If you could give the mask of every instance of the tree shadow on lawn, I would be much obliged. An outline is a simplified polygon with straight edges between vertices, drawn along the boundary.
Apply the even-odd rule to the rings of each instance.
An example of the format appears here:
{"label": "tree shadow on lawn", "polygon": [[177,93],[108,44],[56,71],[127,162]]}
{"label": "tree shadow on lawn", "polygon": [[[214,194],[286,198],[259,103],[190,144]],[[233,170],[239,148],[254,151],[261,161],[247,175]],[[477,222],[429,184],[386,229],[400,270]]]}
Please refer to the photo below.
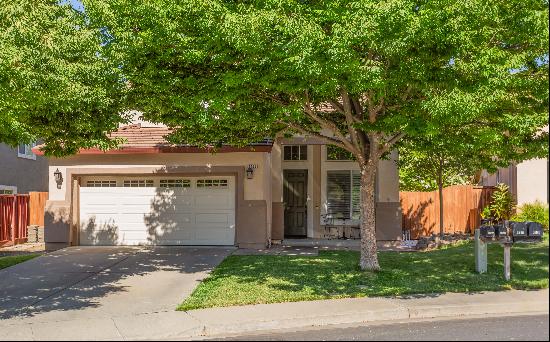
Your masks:
{"label": "tree shadow on lawn", "polygon": [[377,273],[362,272],[358,267],[359,253],[351,251],[321,251],[318,257],[259,256],[232,256],[225,260],[181,307],[185,309],[204,307],[336,298],[372,296],[435,296],[447,292],[459,292],[496,291],[514,288],[519,289],[548,287],[548,245],[512,246],[512,279],[507,283],[503,277],[503,254],[502,247],[494,245],[489,246],[488,272],[484,274],[476,274],[473,242],[461,245],[428,252],[411,253],[383,252],[379,254],[382,270]]}

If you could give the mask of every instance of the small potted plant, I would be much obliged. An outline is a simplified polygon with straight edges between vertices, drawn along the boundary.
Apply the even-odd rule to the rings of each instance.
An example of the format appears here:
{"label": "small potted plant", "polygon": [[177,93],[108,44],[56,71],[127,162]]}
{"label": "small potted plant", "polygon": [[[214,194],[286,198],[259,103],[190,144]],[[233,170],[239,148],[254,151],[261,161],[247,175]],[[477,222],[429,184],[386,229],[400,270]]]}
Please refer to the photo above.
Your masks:
{"label": "small potted plant", "polygon": [[494,218],[494,227],[496,235],[499,239],[507,239],[508,235],[507,226],[507,222],[513,214],[514,208],[514,201],[509,191],[509,187],[505,184],[497,184],[497,190],[493,193],[492,198],[492,202],[490,206],[490,209],[493,214]]}
{"label": "small potted plant", "polygon": [[480,214],[481,218],[481,225],[488,225],[492,223],[493,219],[490,206],[486,206],[482,211]]}

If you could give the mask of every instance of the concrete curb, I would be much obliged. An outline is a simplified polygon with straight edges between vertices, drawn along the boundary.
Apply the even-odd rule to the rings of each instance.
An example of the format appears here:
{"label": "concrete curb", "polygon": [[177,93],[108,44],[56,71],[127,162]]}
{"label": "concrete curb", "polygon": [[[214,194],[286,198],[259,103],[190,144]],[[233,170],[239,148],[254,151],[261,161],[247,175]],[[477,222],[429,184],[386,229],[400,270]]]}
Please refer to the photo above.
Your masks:
{"label": "concrete curb", "polygon": [[549,308],[548,290],[538,291],[512,291],[469,294],[445,294],[440,296],[396,299],[397,298],[363,298],[275,304],[196,310],[186,312],[204,325],[201,336],[205,337],[225,334],[230,335],[251,333],[279,329],[290,329],[318,327],[341,324],[358,324],[374,322],[413,320],[434,318],[535,313],[547,313]]}
{"label": "concrete curb", "polygon": [[73,319],[67,320],[43,320],[35,318],[27,318],[8,322],[0,320],[1,340],[94,340],[195,339],[255,333],[277,330],[309,328],[343,324],[350,325],[377,322],[384,322],[473,316],[548,313],[549,291],[546,289],[537,291],[512,291],[477,293],[473,294],[455,293],[426,296],[412,296],[404,298],[353,298],[330,300],[253,305],[234,307],[194,310],[186,312],[166,311],[147,313],[136,315]]}

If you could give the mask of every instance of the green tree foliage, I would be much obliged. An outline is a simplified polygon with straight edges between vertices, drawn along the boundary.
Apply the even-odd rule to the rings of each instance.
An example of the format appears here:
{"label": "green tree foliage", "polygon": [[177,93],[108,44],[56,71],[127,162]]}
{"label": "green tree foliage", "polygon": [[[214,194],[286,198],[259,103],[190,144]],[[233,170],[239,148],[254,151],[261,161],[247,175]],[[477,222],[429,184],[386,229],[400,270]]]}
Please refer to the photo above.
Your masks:
{"label": "green tree foliage", "polygon": [[105,29],[109,38],[106,47],[110,58],[123,68],[124,75],[131,84],[128,97],[133,108],[144,112],[146,119],[165,123],[175,128],[171,141],[201,144],[209,143],[241,145],[283,132],[312,136],[351,152],[362,169],[362,248],[361,267],[378,270],[374,232],[374,180],[378,161],[404,137],[422,137],[436,134],[444,128],[450,130],[470,127],[476,144],[488,146],[517,146],[516,150],[495,148],[495,158],[508,161],[514,155],[538,153],[548,138],[547,133],[537,134],[547,121],[548,101],[548,62],[539,62],[548,55],[548,7],[545,1],[380,1],[250,0],[158,0],[143,2],[127,0],[90,0],[84,2],[92,24]]}
{"label": "green tree foliage", "polygon": [[58,155],[76,153],[79,148],[97,146],[108,148],[114,144],[106,138],[106,132],[115,128],[122,119],[119,113],[124,86],[120,77],[120,70],[101,54],[101,43],[104,37],[100,30],[88,27],[88,20],[84,14],[75,10],[68,4],[61,4],[56,0],[24,0],[2,2],[0,9],[0,141],[12,145],[37,139],[47,143],[46,152]]}
{"label": "green tree foliage", "polygon": [[[67,37],[80,34],[83,27],[102,36],[100,46],[83,50],[96,52],[86,65],[108,62],[108,67],[90,70],[87,74],[97,84],[120,71],[128,85],[124,92],[125,108],[141,110],[147,120],[165,123],[176,130],[170,138],[173,142],[244,145],[280,133],[297,133],[313,137],[351,152],[362,169],[362,242],[361,265],[364,269],[378,270],[375,235],[374,186],[377,164],[402,138],[431,136],[445,129],[470,128],[475,142],[487,146],[518,146],[514,149],[495,149],[495,159],[510,160],[516,155],[538,154],[549,135],[539,131],[547,122],[548,100],[548,3],[542,0],[482,1],[355,0],[350,1],[332,0],[84,0],[85,16],[78,25],[67,28]],[[106,107],[102,101],[92,101],[102,114]],[[92,111],[75,106],[69,108],[81,114]],[[91,124],[77,115],[75,122],[86,126]],[[109,91],[110,101],[116,101],[118,93]],[[53,71],[41,70],[48,75]]]}
{"label": "green tree foliage", "polygon": [[463,151],[459,153],[446,148],[437,142],[416,139],[403,142],[399,147],[399,158],[398,162],[400,189],[402,191],[433,191],[443,187],[461,184],[472,184],[475,180],[476,174],[479,170],[480,165],[474,154],[468,154]]}

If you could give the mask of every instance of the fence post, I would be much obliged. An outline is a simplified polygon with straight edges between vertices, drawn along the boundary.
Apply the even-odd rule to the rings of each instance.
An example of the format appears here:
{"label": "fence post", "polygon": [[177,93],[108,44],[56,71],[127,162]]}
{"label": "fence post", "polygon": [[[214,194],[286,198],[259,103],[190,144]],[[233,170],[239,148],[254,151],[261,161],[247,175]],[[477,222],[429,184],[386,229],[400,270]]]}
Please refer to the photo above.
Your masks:
{"label": "fence post", "polygon": [[16,195],[13,195],[12,208],[11,230],[11,239],[13,244],[15,245],[15,241],[16,239],[15,234],[16,236],[16,227],[17,209],[17,199]]}

